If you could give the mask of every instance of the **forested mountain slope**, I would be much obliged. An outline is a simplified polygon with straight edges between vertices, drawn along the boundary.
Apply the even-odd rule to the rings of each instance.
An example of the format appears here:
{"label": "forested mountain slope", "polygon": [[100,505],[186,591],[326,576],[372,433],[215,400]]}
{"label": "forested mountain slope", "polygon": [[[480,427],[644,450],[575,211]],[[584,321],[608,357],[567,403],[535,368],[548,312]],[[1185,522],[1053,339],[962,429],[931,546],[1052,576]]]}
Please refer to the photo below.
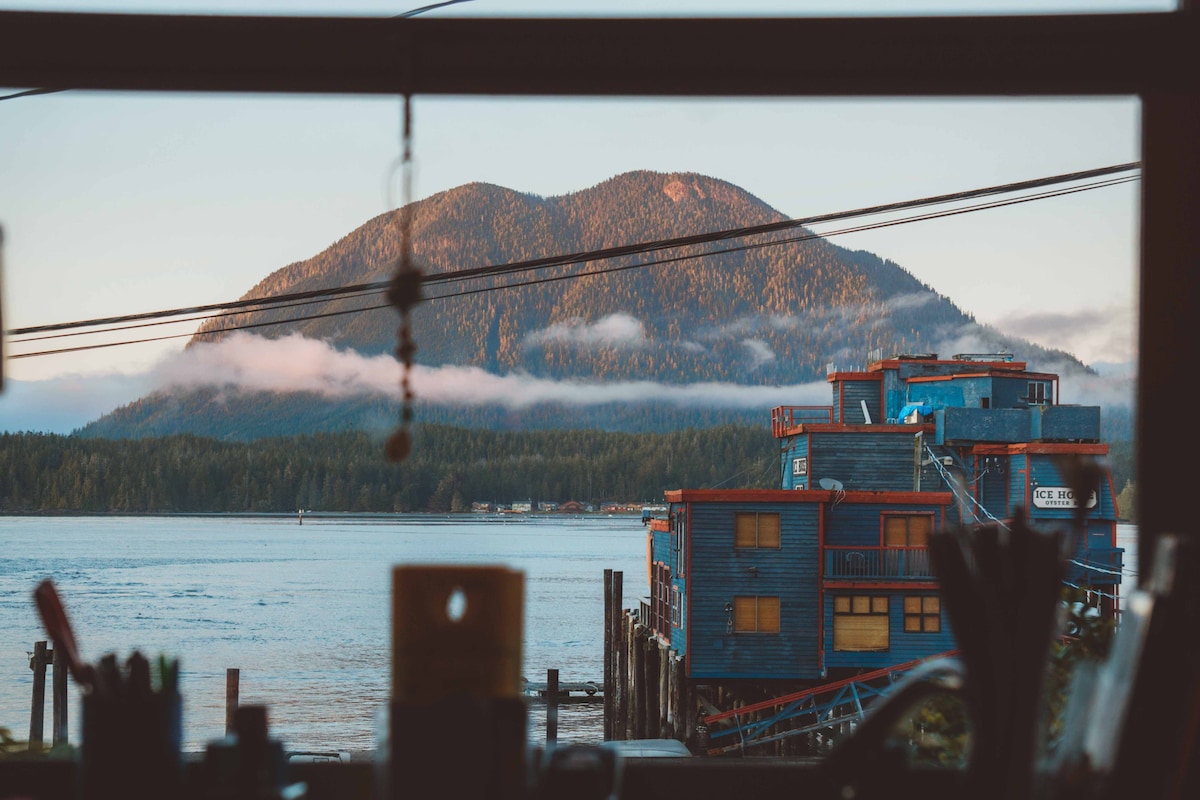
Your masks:
{"label": "forested mountain slope", "polygon": [[[589,264],[588,268],[643,264],[751,244],[749,249],[519,288],[475,292],[493,284],[477,279],[432,288],[413,316],[418,364],[476,366],[492,374],[519,374],[558,380],[646,380],[674,384],[717,381],[760,386],[789,385],[823,379],[829,362],[844,368],[865,365],[871,353],[924,352],[968,334],[981,347],[1014,349],[1014,344],[979,326],[950,301],[897,265],[866,252],[847,250],[820,239],[779,244],[803,232],[792,231]],[[419,201],[414,208],[414,253],[427,273],[451,273],[464,269],[773,222],[785,217],[739,187],[698,174],[639,171],[624,174],[577,193],[545,198],[487,184],[471,183]],[[393,412],[378,396],[341,399],[229,391],[232,387],[212,386],[211,391],[165,392],[135,402],[85,428],[85,435],[140,436],[185,431],[228,438],[252,438],[257,415],[274,435],[366,427]],[[312,258],[275,271],[248,292],[246,298],[349,285],[388,278],[399,255],[399,211],[374,218]],[[365,354],[391,353],[395,346],[397,316],[387,308],[255,329],[262,336],[278,337],[295,332]],[[582,417],[546,407],[523,415],[531,427],[570,427],[582,421],[600,427],[639,429],[638,418],[656,417],[658,429],[674,426],[660,415],[625,410]],[[381,304],[379,294],[322,305],[226,317],[208,322],[191,345],[247,323]],[[481,414],[426,408],[427,418],[455,424],[514,425],[511,415],[498,407]],[[1018,356],[1034,362],[1049,355],[1043,348],[1017,341]],[[554,267],[523,279],[563,276],[579,268]],[[694,424],[694,413],[672,414],[679,424]],[[1055,361],[1074,360],[1056,352]]]}

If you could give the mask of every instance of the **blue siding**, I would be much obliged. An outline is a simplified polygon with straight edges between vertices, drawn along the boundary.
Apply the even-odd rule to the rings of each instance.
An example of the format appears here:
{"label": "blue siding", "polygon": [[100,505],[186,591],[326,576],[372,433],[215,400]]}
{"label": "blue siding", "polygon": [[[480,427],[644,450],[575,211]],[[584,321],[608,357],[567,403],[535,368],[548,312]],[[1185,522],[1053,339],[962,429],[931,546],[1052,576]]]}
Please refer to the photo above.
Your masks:
{"label": "blue siding", "polygon": [[[865,590],[827,591],[824,598],[825,663],[827,668],[859,668],[872,669],[886,667],[937,654],[953,649],[955,645],[943,604],[941,615],[941,631],[936,633],[908,633],[904,631],[903,597],[907,595],[935,595],[930,591],[875,591]],[[854,594],[872,595],[876,596],[885,595],[889,597],[889,648],[883,651],[865,652],[833,651],[833,598],[837,595],[850,595]]]}
{"label": "blue siding", "polygon": [[938,381],[909,384],[907,397],[909,403],[921,403],[931,406],[935,409],[963,406],[965,401],[963,381]]}
{"label": "blue siding", "polygon": [[[875,433],[871,432],[810,433],[810,486],[817,487],[821,478],[831,478],[841,481],[845,490],[914,491],[914,433],[909,431]],[[922,489],[939,491],[936,471],[928,466],[922,473]]]}
{"label": "blue siding", "polygon": [[1028,390],[1029,379],[1023,376],[1018,378],[999,377],[993,378],[993,393],[992,408],[1016,408],[1026,405],[1026,397]]}
{"label": "blue siding", "polygon": [[1010,508],[1014,510],[1019,506],[1028,509],[1029,499],[1025,494],[1027,477],[1023,471],[1028,471],[1028,456],[1019,454],[1010,457],[1009,464],[1009,474],[1008,479]]}
{"label": "blue siding", "polygon": [[[691,509],[692,572],[687,577],[691,593],[688,615],[691,627],[688,648],[689,671],[692,678],[728,678],[805,679],[818,677],[818,606],[817,601],[818,503],[706,503],[692,502]],[[728,614],[723,609],[737,596],[778,596],[780,600],[780,630],[779,634],[727,633]],[[745,510],[781,514],[781,547],[777,549],[734,549],[734,514]],[[748,568],[757,567],[757,576]]]}
{"label": "blue siding", "polygon": [[883,503],[839,505],[825,513],[825,545],[833,547],[882,547],[882,517],[884,512],[921,513],[933,513],[935,528],[941,525],[943,507],[935,504]]}
{"label": "blue siding", "polygon": [[685,578],[673,575],[672,580],[673,586],[677,587],[680,595],[681,612],[680,617],[680,626],[672,625],[671,634],[671,647],[678,654],[683,655],[687,653],[687,639],[686,634],[688,626],[687,590]]}
{"label": "blue siding", "polygon": [[1032,430],[1030,412],[1020,409],[947,408],[936,413],[938,444],[961,442],[1017,443],[1030,441]]}
{"label": "blue siding", "polygon": [[[1056,465],[1054,456],[1046,455],[1032,455],[1031,487],[1035,490],[1039,487],[1066,487],[1068,484]],[[1088,519],[1116,520],[1115,503],[1107,480],[1102,480],[1097,488],[1097,505],[1088,510]],[[1071,520],[1076,510],[1069,508],[1036,508],[1031,497],[1027,506],[1031,520]]]}
{"label": "blue siding", "polygon": [[980,473],[977,483],[979,490],[978,501],[995,517],[1001,519],[1011,517],[1015,506],[1009,503],[1010,458],[1008,456],[995,455],[980,458]]}
{"label": "blue siding", "polygon": [[1094,406],[1040,406],[1031,409],[1035,422],[1040,421],[1040,432],[1036,430],[1034,438],[1046,441],[1100,441],[1101,408]]}
{"label": "blue siding", "polygon": [[832,384],[832,396],[833,422],[838,423],[843,423],[841,412],[842,381],[834,381]]}
{"label": "blue siding", "polygon": [[885,405],[885,422],[896,423],[900,411],[906,402],[907,390],[906,384],[902,382],[897,372],[893,370],[886,370],[883,376],[883,390]]}
{"label": "blue siding", "polygon": [[880,510],[885,506],[873,505],[855,505],[847,504],[838,506],[827,513],[825,519],[825,545],[832,546],[881,547],[881,533]]}
{"label": "blue siding", "polygon": [[880,406],[880,385],[878,381],[840,381],[841,387],[844,420],[844,424],[863,424],[867,422],[862,410],[862,403],[865,402],[873,424],[880,424],[885,421],[882,416]]}
{"label": "blue siding", "polygon": [[[807,474],[799,476],[794,475],[793,459],[809,457],[809,443],[808,436],[797,436],[790,439],[781,456],[781,472],[782,476],[781,487],[788,490],[799,488],[809,488],[813,465],[810,459],[807,466]],[[816,488],[815,480],[811,485]]]}

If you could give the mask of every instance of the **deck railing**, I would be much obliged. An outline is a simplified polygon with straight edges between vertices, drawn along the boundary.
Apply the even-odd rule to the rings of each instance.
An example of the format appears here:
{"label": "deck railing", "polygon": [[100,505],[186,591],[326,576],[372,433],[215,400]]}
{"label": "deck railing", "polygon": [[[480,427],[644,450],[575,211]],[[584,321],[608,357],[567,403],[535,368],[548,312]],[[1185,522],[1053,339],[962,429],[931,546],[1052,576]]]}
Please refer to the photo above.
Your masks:
{"label": "deck railing", "polygon": [[831,423],[833,419],[833,408],[829,406],[780,406],[772,409],[772,433],[775,438],[780,438],[786,435],[787,430],[802,424],[816,424]]}
{"label": "deck railing", "polygon": [[935,578],[928,549],[924,547],[825,547],[825,579],[866,579],[929,580]]}

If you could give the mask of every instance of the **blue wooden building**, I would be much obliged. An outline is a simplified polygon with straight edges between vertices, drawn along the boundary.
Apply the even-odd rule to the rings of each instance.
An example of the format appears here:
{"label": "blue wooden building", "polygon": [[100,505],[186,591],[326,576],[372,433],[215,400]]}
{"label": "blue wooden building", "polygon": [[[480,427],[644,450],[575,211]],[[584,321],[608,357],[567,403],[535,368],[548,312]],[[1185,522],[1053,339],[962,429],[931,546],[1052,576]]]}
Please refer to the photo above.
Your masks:
{"label": "blue wooden building", "polygon": [[898,356],[871,364],[865,372],[831,372],[832,404],[827,407],[779,407],[772,411],[772,428],[781,453],[779,490],[679,490],[667,492],[668,514],[651,522],[649,626],[665,646],[684,661],[690,683],[754,681],[815,683],[949,651],[954,645],[927,550],[930,533],[941,527],[1011,518],[1018,507],[1025,509],[1033,527],[1067,527],[1083,505],[1085,535],[1076,537],[1068,581],[1089,587],[1107,614],[1113,613],[1120,586],[1121,551],[1115,547],[1117,511],[1112,483],[1106,468],[1088,497],[1076,497],[1068,487],[1066,456],[1105,457],[1108,447],[1100,441],[1100,408],[1060,404],[1058,375],[1031,371],[1008,355],[957,355],[947,360],[931,355]]}

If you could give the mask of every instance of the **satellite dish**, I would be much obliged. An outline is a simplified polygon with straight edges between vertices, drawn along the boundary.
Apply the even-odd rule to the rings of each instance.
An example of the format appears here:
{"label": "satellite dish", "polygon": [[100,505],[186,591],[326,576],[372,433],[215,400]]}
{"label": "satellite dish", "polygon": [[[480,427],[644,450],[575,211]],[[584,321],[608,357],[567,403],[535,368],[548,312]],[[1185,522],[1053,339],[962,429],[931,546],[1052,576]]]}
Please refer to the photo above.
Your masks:
{"label": "satellite dish", "polygon": [[823,478],[818,481],[822,489],[833,491],[843,491],[843,483],[837,480],[830,478]]}

